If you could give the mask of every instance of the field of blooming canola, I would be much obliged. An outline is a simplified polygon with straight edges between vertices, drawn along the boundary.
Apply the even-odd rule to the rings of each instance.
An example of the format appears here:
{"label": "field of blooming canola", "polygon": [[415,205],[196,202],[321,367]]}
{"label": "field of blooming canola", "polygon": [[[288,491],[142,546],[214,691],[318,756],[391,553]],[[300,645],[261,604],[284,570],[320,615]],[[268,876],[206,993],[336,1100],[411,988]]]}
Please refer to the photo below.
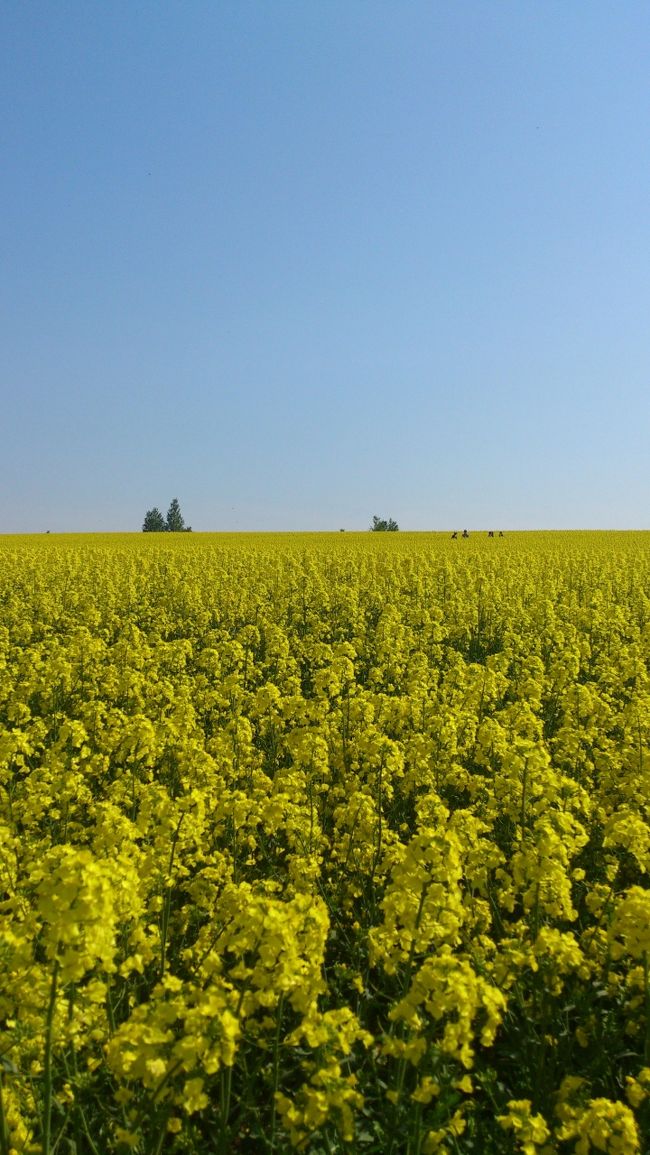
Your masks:
{"label": "field of blooming canola", "polygon": [[455,542],[442,535],[151,535],[0,538],[0,1153],[190,1155],[275,1152],[482,1155],[644,1155],[650,1148],[650,534],[522,534]]}

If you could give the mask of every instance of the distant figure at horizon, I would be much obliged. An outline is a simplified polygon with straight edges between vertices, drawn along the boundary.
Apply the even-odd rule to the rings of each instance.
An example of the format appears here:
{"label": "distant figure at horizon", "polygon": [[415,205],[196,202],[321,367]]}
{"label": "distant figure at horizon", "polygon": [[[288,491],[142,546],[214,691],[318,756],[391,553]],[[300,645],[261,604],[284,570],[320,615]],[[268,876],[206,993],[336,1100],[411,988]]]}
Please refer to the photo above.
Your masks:
{"label": "distant figure at horizon", "polygon": [[490,538],[494,538],[494,531],[488,531],[487,535],[489,539]]}
{"label": "distant figure at horizon", "polygon": [[454,531],[451,536],[452,540],[457,539],[458,535],[458,531]]}
{"label": "distant figure at horizon", "polygon": [[502,538],[504,537],[504,535],[503,531],[499,531],[499,537]]}
{"label": "distant figure at horizon", "polygon": [[464,529],[462,535],[463,538],[469,538],[470,535],[466,529]]}

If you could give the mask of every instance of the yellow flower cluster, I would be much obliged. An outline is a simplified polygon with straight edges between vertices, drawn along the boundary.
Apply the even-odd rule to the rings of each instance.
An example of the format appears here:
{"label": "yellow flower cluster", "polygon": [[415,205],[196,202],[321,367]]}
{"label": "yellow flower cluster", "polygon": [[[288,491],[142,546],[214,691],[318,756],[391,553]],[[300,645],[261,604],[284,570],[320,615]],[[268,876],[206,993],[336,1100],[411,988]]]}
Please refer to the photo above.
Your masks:
{"label": "yellow flower cluster", "polygon": [[513,1155],[644,1155],[650,1140],[650,534],[522,534],[458,542],[439,534],[393,534],[0,538],[0,1155],[238,1152],[356,1152],[381,1155]]}

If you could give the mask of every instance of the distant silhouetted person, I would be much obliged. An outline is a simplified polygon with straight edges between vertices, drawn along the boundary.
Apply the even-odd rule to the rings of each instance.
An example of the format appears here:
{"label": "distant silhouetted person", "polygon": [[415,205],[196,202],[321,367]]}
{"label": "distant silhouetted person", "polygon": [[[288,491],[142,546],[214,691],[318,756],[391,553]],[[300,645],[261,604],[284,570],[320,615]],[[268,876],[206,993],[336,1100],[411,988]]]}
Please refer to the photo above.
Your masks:
{"label": "distant silhouetted person", "polygon": [[494,538],[494,531],[488,531],[487,535],[489,539],[490,538]]}
{"label": "distant silhouetted person", "polygon": [[503,531],[499,531],[499,537],[502,538],[504,537],[504,535]]}
{"label": "distant silhouetted person", "polygon": [[452,540],[457,539],[458,535],[457,531],[454,531],[451,536]]}
{"label": "distant silhouetted person", "polygon": [[468,530],[464,529],[462,535],[463,538],[468,538],[469,536]]}

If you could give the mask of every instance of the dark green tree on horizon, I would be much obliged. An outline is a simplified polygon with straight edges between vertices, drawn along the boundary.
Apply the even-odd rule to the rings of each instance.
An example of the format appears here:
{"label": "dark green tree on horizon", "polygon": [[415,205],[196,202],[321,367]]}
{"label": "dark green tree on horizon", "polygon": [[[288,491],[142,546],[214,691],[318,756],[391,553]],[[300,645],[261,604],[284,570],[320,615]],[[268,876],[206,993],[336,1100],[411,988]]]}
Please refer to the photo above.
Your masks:
{"label": "dark green tree on horizon", "polygon": [[370,528],[372,532],[393,532],[398,531],[399,527],[397,522],[393,518],[384,519],[374,516],[372,525]]}
{"label": "dark green tree on horizon", "polygon": [[142,528],[143,532],[165,532],[167,528],[165,520],[162,514],[158,508],[154,508],[146,512]]}
{"label": "dark green tree on horizon", "polygon": [[181,512],[180,505],[176,497],[171,501],[166,518],[166,528],[167,532],[183,532],[185,529],[185,523]]}

